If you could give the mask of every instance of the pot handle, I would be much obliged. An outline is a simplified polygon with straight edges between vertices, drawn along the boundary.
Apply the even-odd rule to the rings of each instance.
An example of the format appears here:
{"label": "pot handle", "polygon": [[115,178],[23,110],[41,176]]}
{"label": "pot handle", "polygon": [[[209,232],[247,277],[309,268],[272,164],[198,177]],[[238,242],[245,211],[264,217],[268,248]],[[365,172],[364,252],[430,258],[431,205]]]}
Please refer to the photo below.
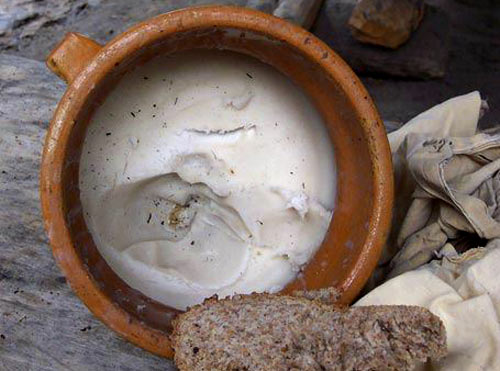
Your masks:
{"label": "pot handle", "polygon": [[71,32],[66,34],[66,35],[52,51],[47,58],[46,63],[49,69],[62,79],[67,83],[70,84],[82,70],[101,49],[103,47],[94,41],[78,33]]}

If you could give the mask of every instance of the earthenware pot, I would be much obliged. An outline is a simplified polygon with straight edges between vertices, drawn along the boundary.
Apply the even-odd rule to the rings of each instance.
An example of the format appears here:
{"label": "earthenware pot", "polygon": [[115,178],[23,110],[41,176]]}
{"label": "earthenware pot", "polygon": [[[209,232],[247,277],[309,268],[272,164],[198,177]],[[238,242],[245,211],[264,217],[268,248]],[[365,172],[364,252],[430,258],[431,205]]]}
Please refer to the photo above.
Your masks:
{"label": "earthenware pot", "polygon": [[173,356],[169,338],[172,320],[178,311],[152,300],[129,286],[114,273],[99,253],[84,221],[78,184],[80,154],[89,118],[122,76],[135,66],[157,55],[174,53],[189,49],[225,49],[247,54],[273,66],[298,84],[312,100],[324,118],[334,147],[338,173],[337,200],[333,219],[324,243],[296,281],[287,286],[284,292],[302,288],[314,289],[333,285],[342,291],[342,302],[349,303],[355,298],[374,268],[389,230],[393,195],[393,186],[390,151],[384,128],[372,100],[360,81],[344,61],[328,47],[309,32],[283,20],[249,9],[223,6],[184,9],[161,15],[141,23],[102,46],[83,36],[69,33],[47,58],[48,67],[68,83],[68,88],[59,103],[46,137],[41,170],[41,201],[46,228],[56,261],[64,272],[71,287],[94,314],[115,331],[134,343],[152,352],[169,357]]}

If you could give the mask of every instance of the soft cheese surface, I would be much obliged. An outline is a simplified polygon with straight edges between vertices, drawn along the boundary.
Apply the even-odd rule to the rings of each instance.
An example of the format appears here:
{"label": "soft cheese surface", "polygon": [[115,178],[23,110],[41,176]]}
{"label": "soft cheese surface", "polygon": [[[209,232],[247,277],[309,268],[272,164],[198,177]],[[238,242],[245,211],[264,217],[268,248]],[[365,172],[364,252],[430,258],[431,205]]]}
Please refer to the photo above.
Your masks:
{"label": "soft cheese surface", "polygon": [[86,221],[100,252],[116,273],[131,286],[165,304],[182,309],[216,293],[222,296],[244,293],[280,290],[295,277],[321,244],[331,219],[335,197],[336,174],[333,149],[321,117],[299,88],[274,69],[252,58],[221,51],[197,51],[156,58],[126,75],[95,114],[87,132],[80,165],[80,191]]}

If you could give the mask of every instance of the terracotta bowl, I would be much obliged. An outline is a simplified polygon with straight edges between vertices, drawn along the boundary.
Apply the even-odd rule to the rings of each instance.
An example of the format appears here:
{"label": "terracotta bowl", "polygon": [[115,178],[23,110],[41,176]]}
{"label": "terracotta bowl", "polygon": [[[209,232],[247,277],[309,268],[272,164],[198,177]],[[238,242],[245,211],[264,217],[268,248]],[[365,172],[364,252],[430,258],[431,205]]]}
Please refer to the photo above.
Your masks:
{"label": "terracotta bowl", "polygon": [[308,94],[326,122],[334,148],[338,171],[338,186],[336,208],[328,233],[322,245],[299,279],[287,286],[284,292],[302,288],[312,289],[334,285],[342,291],[342,301],[347,304],[354,299],[374,269],[389,229],[393,194],[391,159],[385,131],[373,102],[358,78],[342,59],[312,34],[283,20],[255,11],[238,7],[216,6],[184,9],[155,17],[136,26],[102,46],[78,34],[69,33],[48,57],[47,66],[68,83],[68,88],[59,103],[46,137],[41,170],[41,196],[44,220],[55,258],[64,272],[71,287],[94,314],[115,331],[134,343],[152,352],[169,357],[173,356],[169,338],[172,318],[179,312],[152,300],[129,286],[115,274],[98,252],[83,217],[78,184],[80,154],[89,118],[122,76],[135,66],[157,55],[174,53],[189,49],[225,49],[253,56],[284,73]]}

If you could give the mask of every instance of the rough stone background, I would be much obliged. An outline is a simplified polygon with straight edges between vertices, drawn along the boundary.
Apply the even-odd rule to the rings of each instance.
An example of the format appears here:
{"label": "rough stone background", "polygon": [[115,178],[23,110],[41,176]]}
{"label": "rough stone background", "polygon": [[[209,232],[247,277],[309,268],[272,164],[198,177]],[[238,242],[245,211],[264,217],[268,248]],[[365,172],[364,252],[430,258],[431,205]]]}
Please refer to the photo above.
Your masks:
{"label": "rough stone background", "polygon": [[[355,7],[351,0],[338,0],[327,4],[324,12],[317,18],[313,31],[317,35],[347,60],[351,67],[360,74],[375,74],[407,79],[420,79],[441,78],[446,75],[450,48],[450,20],[447,12],[442,9],[427,4],[424,8],[424,16],[419,26],[410,36],[409,40],[396,49],[391,49],[360,42],[352,34],[350,27],[346,27]],[[398,15],[392,15],[388,17],[397,19]],[[398,2],[403,0],[388,0]],[[380,0],[367,0],[371,1],[382,1]]]}
{"label": "rough stone background", "polygon": [[[64,90],[64,85],[46,69],[42,61],[58,40],[68,31],[78,31],[104,43],[138,21],[186,5],[214,2],[203,0],[0,0],[0,370],[14,371],[35,370],[174,370],[172,363],[141,350],[120,338],[95,318],[71,291],[51,255],[41,220],[38,192],[38,175],[43,138],[53,111]],[[497,123],[500,116],[500,17],[499,10],[491,5],[494,0],[427,0],[448,14],[451,26],[449,59],[445,79],[423,81],[366,76],[361,77],[375,100],[384,119],[396,122],[403,122],[425,109],[452,96],[479,89],[492,108],[482,121],[483,128]],[[333,31],[338,8],[351,0],[326,0],[312,31],[334,46],[339,42]],[[218,3],[245,5],[246,0],[228,1]],[[349,62],[349,50],[345,48],[343,56]]]}
{"label": "rough stone background", "polygon": [[171,362],[146,352],[122,339],[93,316],[79,299],[72,292],[52,256],[42,222],[38,189],[41,152],[47,127],[55,107],[65,88],[64,84],[47,70],[43,62],[31,60],[21,57],[0,54],[0,371],[57,371],[146,370],[174,370]]}
{"label": "rough stone background", "polygon": [[[500,0],[427,0],[428,4],[438,7],[450,18],[450,49],[445,78],[441,79],[424,81],[401,78],[397,79],[378,76],[362,76],[363,81],[374,99],[384,120],[404,122],[425,109],[452,96],[478,89],[489,102],[491,109],[483,121],[487,125],[495,118],[500,117],[500,91],[497,87],[500,80]],[[189,5],[214,3],[240,5],[264,3],[265,0],[62,0],[0,0],[0,52],[42,60],[67,31],[76,31],[86,34],[100,43],[104,43],[134,24],[161,13]],[[341,35],[336,37],[339,26],[335,24],[339,11],[356,0],[325,0],[317,20],[311,29],[336,49],[336,44],[343,43]],[[349,62],[351,52],[341,44],[338,52]],[[430,59],[432,53],[422,50]],[[351,63],[357,64],[354,55]],[[436,49],[436,55],[442,55],[440,51]]]}

